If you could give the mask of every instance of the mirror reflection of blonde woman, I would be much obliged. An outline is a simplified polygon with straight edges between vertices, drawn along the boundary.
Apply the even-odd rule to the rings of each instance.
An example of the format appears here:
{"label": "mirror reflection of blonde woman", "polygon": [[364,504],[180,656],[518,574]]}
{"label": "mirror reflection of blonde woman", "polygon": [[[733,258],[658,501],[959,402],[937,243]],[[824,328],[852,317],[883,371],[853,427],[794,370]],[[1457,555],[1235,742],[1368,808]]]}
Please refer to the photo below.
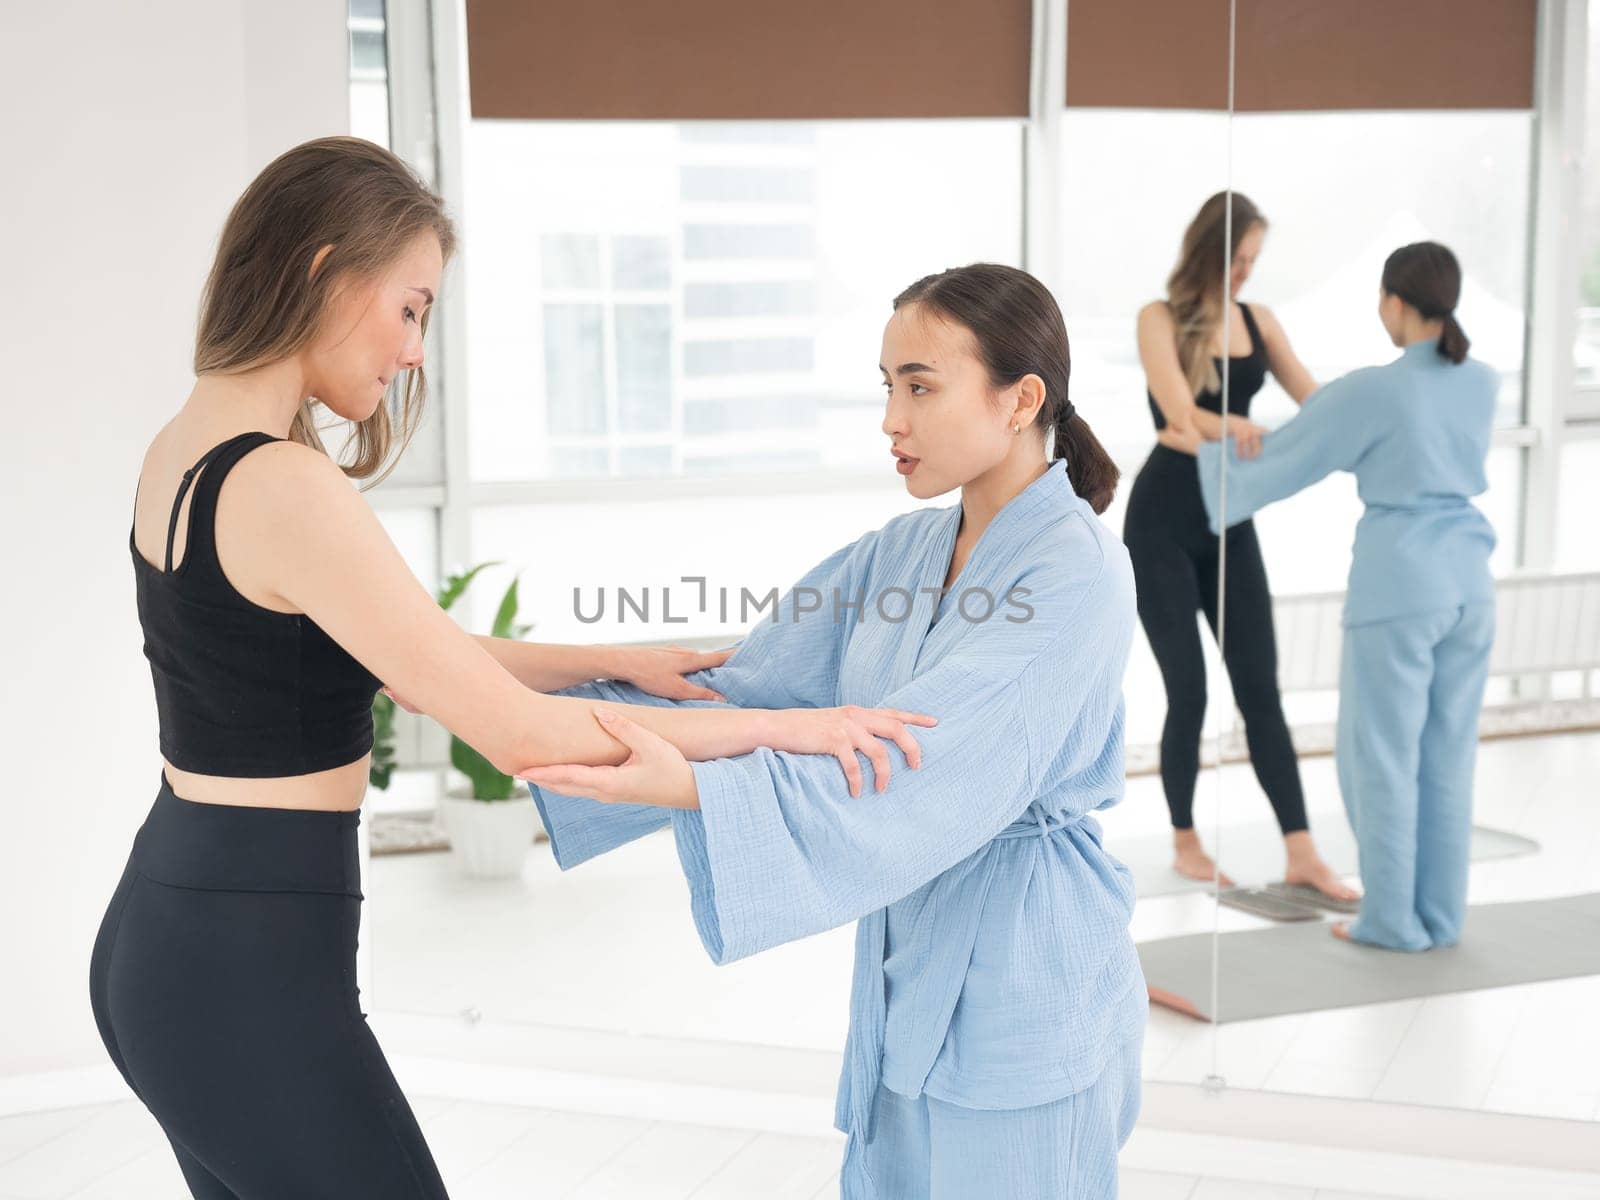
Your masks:
{"label": "mirror reflection of blonde woman", "polygon": [[[1236,300],[1261,251],[1267,223],[1249,199],[1234,192],[1228,295],[1223,297],[1226,233],[1226,193],[1208,198],[1184,235],[1179,261],[1168,279],[1168,299],[1147,304],[1138,316],[1138,341],[1158,443],[1130,489],[1124,534],[1136,576],[1139,614],[1165,683],[1168,706],[1161,743],[1161,778],[1174,829],[1175,870],[1189,878],[1210,879],[1217,870],[1194,828],[1193,803],[1207,694],[1204,657],[1195,614],[1200,611],[1216,634],[1220,539],[1210,532],[1200,495],[1195,457],[1180,448],[1191,429],[1208,441],[1231,435],[1243,456],[1257,453],[1263,428],[1248,419],[1250,403],[1270,373],[1298,403],[1317,386],[1269,309]],[[1285,839],[1287,883],[1308,885],[1339,901],[1357,898],[1316,851],[1309,829],[1298,765],[1280,699],[1270,590],[1255,529],[1248,520],[1227,530],[1227,625],[1224,657],[1235,702],[1243,717],[1252,765]],[[1229,415],[1222,417],[1222,355],[1229,357]],[[1224,304],[1233,306],[1223,346]]]}

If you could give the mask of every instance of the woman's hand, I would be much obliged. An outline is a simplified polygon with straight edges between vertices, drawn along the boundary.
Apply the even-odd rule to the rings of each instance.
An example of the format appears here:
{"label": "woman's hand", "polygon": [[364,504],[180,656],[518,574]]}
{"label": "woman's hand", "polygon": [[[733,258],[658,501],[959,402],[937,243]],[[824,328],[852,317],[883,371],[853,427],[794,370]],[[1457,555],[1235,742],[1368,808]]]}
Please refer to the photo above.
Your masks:
{"label": "woman's hand", "polygon": [[[631,750],[629,758],[618,767],[563,764],[532,768],[516,773],[518,778],[563,795],[592,798],[596,800],[681,808],[698,808],[698,797],[689,763],[671,743],[614,710],[595,709],[595,717],[603,729]],[[938,724],[934,717],[890,709],[845,708],[776,710],[771,715],[770,747],[794,753],[828,754],[838,758],[848,780],[851,797],[861,795],[862,774],[857,752],[865,755],[872,764],[878,793],[889,785],[890,764],[884,737],[899,745],[912,769],[920,768],[920,747],[905,727],[912,725],[928,727]]]}
{"label": "woman's hand", "polygon": [[516,777],[561,795],[592,798],[606,803],[629,803],[681,809],[698,809],[698,792],[691,767],[674,745],[620,713],[604,708],[594,710],[593,714],[600,727],[630,750],[627,760],[616,766],[595,766],[566,764],[532,768],[518,773]]}
{"label": "woman's hand", "polygon": [[675,646],[671,647],[611,647],[615,662],[611,672],[612,677],[633,684],[649,694],[673,700],[699,699],[725,702],[725,697],[710,689],[692,684],[683,677],[691,672],[722,666],[733,652],[733,648],[709,652],[701,652]]}
{"label": "woman's hand", "polygon": [[876,792],[882,793],[887,788],[892,768],[883,738],[898,744],[912,769],[920,769],[920,747],[906,727],[910,725],[930,727],[938,724],[935,717],[893,709],[846,706],[826,709],[790,709],[773,712],[772,748],[795,753],[832,755],[838,759],[846,776],[852,798],[861,796],[862,774],[857,752],[866,756],[873,766]]}
{"label": "woman's hand", "polygon": [[1158,442],[1172,449],[1193,456],[1198,456],[1199,450],[1205,439],[1196,427],[1189,425],[1180,427],[1169,424],[1158,432]]}
{"label": "woman's hand", "polygon": [[1267,428],[1241,417],[1230,415],[1228,419],[1228,433],[1234,440],[1236,452],[1241,459],[1252,459],[1258,457],[1261,451],[1261,439],[1268,432]]}

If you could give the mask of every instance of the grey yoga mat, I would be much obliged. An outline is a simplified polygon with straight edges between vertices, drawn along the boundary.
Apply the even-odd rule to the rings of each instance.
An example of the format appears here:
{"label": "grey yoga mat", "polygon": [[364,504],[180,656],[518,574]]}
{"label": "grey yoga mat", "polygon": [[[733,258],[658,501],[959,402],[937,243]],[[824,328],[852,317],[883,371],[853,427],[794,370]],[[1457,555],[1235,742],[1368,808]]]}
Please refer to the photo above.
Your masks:
{"label": "grey yoga mat", "polygon": [[[1220,867],[1240,884],[1255,885],[1282,878],[1284,863],[1283,837],[1271,820],[1223,828]],[[1171,869],[1172,846],[1170,833],[1126,839],[1107,838],[1106,849],[1133,871],[1138,896],[1157,896],[1210,891],[1210,882],[1186,879]],[[1312,830],[1323,858],[1341,875],[1354,876],[1359,868],[1355,839],[1343,817],[1332,815],[1313,820]],[[1540,844],[1521,835],[1481,826],[1473,826],[1471,856],[1474,862],[1501,859],[1536,852]],[[1211,829],[1200,830],[1210,849]]]}
{"label": "grey yoga mat", "polygon": [[[1344,942],[1332,936],[1329,922],[1313,922],[1222,934],[1219,939],[1219,1023],[1401,1000],[1425,996],[1600,974],[1600,892],[1549,899],[1471,906],[1460,945],[1418,954],[1401,953]],[[1140,943],[1138,947],[1152,1001],[1203,1020],[1211,1020],[1211,934],[1197,934]]]}

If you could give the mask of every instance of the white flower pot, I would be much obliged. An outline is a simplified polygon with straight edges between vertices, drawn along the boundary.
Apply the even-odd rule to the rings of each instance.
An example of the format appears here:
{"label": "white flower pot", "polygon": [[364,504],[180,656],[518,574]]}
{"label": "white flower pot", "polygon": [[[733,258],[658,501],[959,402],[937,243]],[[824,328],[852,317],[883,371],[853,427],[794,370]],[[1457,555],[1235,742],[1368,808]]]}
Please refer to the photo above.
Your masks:
{"label": "white flower pot", "polygon": [[536,805],[526,788],[519,787],[516,795],[505,801],[479,801],[462,792],[453,791],[440,801],[440,818],[450,840],[452,853],[464,873],[472,878],[493,879],[515,878],[519,876],[540,823]]}

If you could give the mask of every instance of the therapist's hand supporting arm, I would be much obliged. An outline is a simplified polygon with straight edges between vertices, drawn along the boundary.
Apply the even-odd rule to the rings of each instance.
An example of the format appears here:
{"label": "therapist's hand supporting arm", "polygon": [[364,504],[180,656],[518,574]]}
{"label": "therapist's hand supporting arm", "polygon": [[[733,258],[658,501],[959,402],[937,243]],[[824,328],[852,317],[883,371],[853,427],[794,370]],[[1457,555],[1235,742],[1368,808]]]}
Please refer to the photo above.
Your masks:
{"label": "therapist's hand supporting arm", "polygon": [[[583,797],[607,803],[627,803],[676,808],[698,808],[698,795],[691,767],[676,747],[615,710],[595,709],[596,721],[629,750],[629,758],[617,766],[597,767],[571,763],[523,771],[518,777],[561,795]],[[793,753],[832,755],[843,768],[852,798],[861,796],[863,780],[858,753],[872,763],[876,791],[882,793],[889,784],[892,769],[885,741],[892,741],[901,749],[911,770],[921,767],[921,748],[905,726],[936,726],[934,718],[906,711],[850,707],[782,711],[771,714],[773,747]]]}

